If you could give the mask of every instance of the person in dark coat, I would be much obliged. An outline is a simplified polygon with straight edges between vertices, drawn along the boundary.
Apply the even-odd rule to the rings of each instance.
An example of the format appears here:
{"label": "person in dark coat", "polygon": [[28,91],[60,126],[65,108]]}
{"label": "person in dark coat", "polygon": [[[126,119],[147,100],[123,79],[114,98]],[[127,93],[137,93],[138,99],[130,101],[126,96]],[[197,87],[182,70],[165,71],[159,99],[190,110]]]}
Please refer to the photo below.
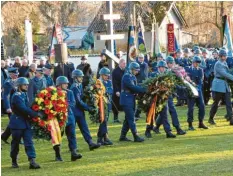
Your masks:
{"label": "person in dark coat", "polygon": [[114,123],[120,123],[119,119],[118,118],[118,114],[121,109],[120,102],[121,86],[121,81],[124,74],[126,65],[126,61],[124,59],[120,59],[119,64],[119,66],[113,70],[112,75],[113,88],[112,105],[112,109],[114,116]]}
{"label": "person in dark coat", "polygon": [[45,66],[46,62],[46,59],[43,55],[40,59],[40,64],[36,67],[39,68],[43,68]]}
{"label": "person in dark coat", "polygon": [[81,59],[81,64],[77,66],[76,70],[77,69],[82,70],[82,71],[84,75],[83,79],[83,83],[82,84],[84,89],[88,84],[89,82],[89,80],[92,76],[92,70],[90,64],[88,63],[87,62],[88,55],[84,55],[86,56],[82,56]]}
{"label": "person in dark coat", "polygon": [[73,80],[71,74],[72,76],[72,72],[74,69],[74,65],[72,63],[66,62],[64,63],[59,63],[56,67],[55,65],[54,72],[54,82],[56,81],[57,77],[62,76],[66,76],[68,78],[69,82],[69,88],[73,82]]}
{"label": "person in dark coat", "polygon": [[19,56],[16,56],[15,59],[15,61],[12,67],[15,67],[16,68],[17,66],[18,70],[21,66],[21,61]]}
{"label": "person in dark coat", "polygon": [[20,67],[18,71],[19,71],[19,77],[27,77],[27,74],[29,70],[28,61],[29,60],[24,59],[22,62],[22,67]]}
{"label": "person in dark coat", "polygon": [[99,72],[101,68],[105,67],[109,68],[108,62],[104,53],[101,53],[100,58],[101,56],[101,60],[98,65],[97,76],[98,79],[100,77]]}

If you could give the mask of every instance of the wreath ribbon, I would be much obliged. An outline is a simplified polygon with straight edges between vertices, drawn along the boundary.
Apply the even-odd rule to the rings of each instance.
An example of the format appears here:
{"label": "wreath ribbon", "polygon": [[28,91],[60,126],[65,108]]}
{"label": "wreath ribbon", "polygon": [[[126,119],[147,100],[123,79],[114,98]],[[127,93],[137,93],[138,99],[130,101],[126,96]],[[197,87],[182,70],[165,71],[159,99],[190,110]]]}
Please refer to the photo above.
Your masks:
{"label": "wreath ribbon", "polygon": [[147,115],[146,122],[149,126],[150,125],[154,123],[155,114],[156,110],[156,106],[157,96],[156,94],[152,101],[149,111]]}
{"label": "wreath ribbon", "polygon": [[49,123],[51,127],[51,132],[50,130],[52,141],[52,145],[54,146],[60,144],[62,140],[60,127],[59,126],[58,120],[55,118],[53,118],[53,119],[49,121]]}
{"label": "wreath ribbon", "polygon": [[99,98],[99,105],[100,119],[100,123],[102,123],[103,122],[105,117],[104,112],[104,104],[103,97],[102,94]]}

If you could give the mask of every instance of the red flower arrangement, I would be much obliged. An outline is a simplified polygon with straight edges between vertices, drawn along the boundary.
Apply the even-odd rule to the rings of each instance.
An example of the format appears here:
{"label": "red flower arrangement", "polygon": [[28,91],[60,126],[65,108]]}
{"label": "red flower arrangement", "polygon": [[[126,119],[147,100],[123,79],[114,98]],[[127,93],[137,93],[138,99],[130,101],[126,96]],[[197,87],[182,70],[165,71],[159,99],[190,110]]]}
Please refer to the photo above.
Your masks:
{"label": "red flower arrangement", "polygon": [[[53,130],[51,130],[58,127],[56,126],[59,126],[61,130],[64,126],[66,122],[68,113],[67,112],[68,104],[66,98],[66,92],[60,89],[58,89],[54,87],[49,87],[45,89],[40,91],[37,95],[33,104],[32,107],[33,110],[39,112],[44,115],[43,117],[39,117],[35,118],[32,119],[32,126],[34,130],[34,137],[37,138],[41,138],[45,139],[50,140],[53,135],[51,134]],[[56,121],[56,123],[53,122]]]}

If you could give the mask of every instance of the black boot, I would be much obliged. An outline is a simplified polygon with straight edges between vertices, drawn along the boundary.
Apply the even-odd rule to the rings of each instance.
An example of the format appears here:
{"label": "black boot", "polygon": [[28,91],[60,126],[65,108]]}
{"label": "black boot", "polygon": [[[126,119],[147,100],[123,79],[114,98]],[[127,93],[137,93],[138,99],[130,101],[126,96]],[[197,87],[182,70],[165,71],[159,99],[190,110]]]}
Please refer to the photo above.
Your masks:
{"label": "black boot", "polygon": [[180,128],[177,128],[177,135],[185,135],[187,133],[185,131]]}
{"label": "black boot", "polygon": [[210,117],[208,121],[209,124],[212,125],[216,125],[216,124],[213,118]]}
{"label": "black boot", "polygon": [[71,152],[71,161],[76,161],[77,159],[81,159],[82,157],[82,155],[77,153],[75,149],[74,148]]}
{"label": "black boot", "polygon": [[155,126],[153,129],[153,131],[157,134],[161,134],[159,130],[159,127]]}
{"label": "black boot", "polygon": [[113,142],[109,139],[107,134],[105,134],[104,139],[104,145],[113,145]]}
{"label": "black boot", "polygon": [[52,148],[55,150],[55,161],[63,161],[62,157],[61,159],[60,149],[60,145],[56,145]]}
{"label": "black boot", "polygon": [[192,122],[188,122],[189,126],[188,130],[193,131],[196,129],[193,127]]}
{"label": "black boot", "polygon": [[197,128],[208,129],[208,127],[204,125],[204,123],[203,122],[199,122],[199,127]]}
{"label": "black boot", "polygon": [[91,151],[100,147],[102,145],[100,144],[96,144],[91,141],[90,140],[89,147],[89,148]]}
{"label": "black boot", "polygon": [[118,118],[118,115],[114,114],[114,123],[121,123]]}
{"label": "black boot", "polygon": [[231,119],[227,114],[224,116],[227,121],[231,121],[229,120]]}
{"label": "black boot", "polygon": [[152,138],[151,132],[152,131],[147,129],[145,132],[145,136],[148,138]]}
{"label": "black boot", "polygon": [[169,138],[176,138],[176,135],[173,134],[170,132],[166,134],[166,137]]}
{"label": "black boot", "polygon": [[119,137],[119,141],[130,142],[132,141],[125,136],[127,135],[121,134],[120,139]]}
{"label": "black boot", "polygon": [[29,169],[37,169],[41,168],[40,165],[39,165],[36,163],[34,158],[30,158],[32,159],[29,159],[30,164]]}
{"label": "black boot", "polygon": [[98,137],[97,142],[97,144],[104,145],[104,142],[102,137]]}
{"label": "black boot", "polygon": [[12,168],[19,168],[19,167],[17,163],[17,159],[15,158],[13,159],[12,157]]}
{"label": "black boot", "polygon": [[139,137],[137,133],[134,133],[133,135],[134,139],[134,142],[143,142],[144,140],[144,138]]}
{"label": "black boot", "polygon": [[233,125],[233,118],[231,118],[230,123],[230,125]]}

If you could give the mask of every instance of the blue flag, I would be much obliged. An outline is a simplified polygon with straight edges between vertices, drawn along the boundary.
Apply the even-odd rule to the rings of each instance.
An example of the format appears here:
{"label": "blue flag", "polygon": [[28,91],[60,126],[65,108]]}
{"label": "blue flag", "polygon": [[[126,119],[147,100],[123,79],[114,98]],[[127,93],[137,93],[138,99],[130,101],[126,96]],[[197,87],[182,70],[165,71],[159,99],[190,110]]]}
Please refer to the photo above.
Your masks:
{"label": "blue flag", "polygon": [[228,18],[226,18],[226,20],[224,34],[223,47],[226,47],[228,51],[228,57],[233,57],[233,47],[231,34],[229,25],[228,20]]}
{"label": "blue flag", "polygon": [[180,48],[180,47],[178,43],[178,39],[177,41],[176,36],[174,36],[175,43],[174,41],[175,45],[174,46],[174,51],[178,51],[176,50]]}

